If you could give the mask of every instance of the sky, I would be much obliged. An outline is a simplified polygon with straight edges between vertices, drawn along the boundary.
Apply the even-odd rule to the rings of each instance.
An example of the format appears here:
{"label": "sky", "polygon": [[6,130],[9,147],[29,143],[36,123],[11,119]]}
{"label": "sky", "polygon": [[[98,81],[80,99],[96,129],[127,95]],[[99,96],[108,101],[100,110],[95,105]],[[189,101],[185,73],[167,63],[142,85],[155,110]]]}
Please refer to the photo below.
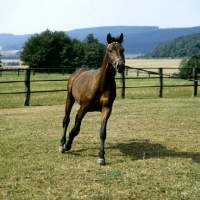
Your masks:
{"label": "sky", "polygon": [[168,28],[191,27],[200,26],[200,0],[0,0],[0,33],[9,33],[17,35],[40,33],[48,29],[52,31],[69,31],[75,29],[108,26],[157,26],[161,28]]}

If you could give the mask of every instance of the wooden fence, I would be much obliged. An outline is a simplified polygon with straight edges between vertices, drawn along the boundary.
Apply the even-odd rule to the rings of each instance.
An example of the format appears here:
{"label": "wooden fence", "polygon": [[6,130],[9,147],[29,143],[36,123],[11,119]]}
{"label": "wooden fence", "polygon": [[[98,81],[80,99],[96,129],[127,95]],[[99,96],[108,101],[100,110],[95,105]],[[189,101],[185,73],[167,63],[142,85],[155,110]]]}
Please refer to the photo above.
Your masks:
{"label": "wooden fence", "polygon": [[[179,78],[168,74],[164,74],[163,72],[163,68],[158,68],[156,73],[155,69],[155,67],[153,72],[152,69],[154,68],[143,69],[139,68],[135,68],[128,66],[126,66],[124,73],[121,74],[121,77],[115,79],[120,79],[121,86],[116,88],[121,90],[121,99],[125,98],[125,90],[128,89],[141,87],[139,88],[146,87],[144,88],[151,87],[158,87],[158,97],[162,98],[163,96],[163,88],[166,87],[176,87],[174,86],[164,86],[163,82],[163,78]],[[8,71],[16,71],[18,75],[23,71],[25,75],[24,81],[1,81],[1,79],[0,78],[0,83],[2,84],[11,83],[15,83],[24,82],[25,88],[24,92],[1,92],[0,90],[0,95],[11,94],[19,94],[24,93],[25,95],[24,102],[24,106],[29,106],[30,98],[30,94],[32,93],[45,92],[55,92],[66,91],[66,89],[64,90],[55,90],[31,91],[30,84],[32,82],[53,81],[67,81],[67,79],[59,80],[31,80],[31,72],[34,76],[37,69],[37,72],[41,70],[44,72],[45,69],[48,74],[50,74],[51,70],[60,70],[60,74],[61,73],[64,75],[66,72],[63,68],[54,68],[56,69],[48,68],[39,69],[27,68],[12,69],[14,68],[6,69],[4,69],[0,68],[0,77],[3,76],[3,72]],[[125,84],[127,79],[136,79],[133,77],[129,77],[129,74],[131,70],[133,70],[137,73],[137,77],[139,77],[139,73],[142,73],[146,74],[150,79],[153,75],[155,77],[153,78],[158,78],[158,85],[152,86],[132,86],[126,87]],[[185,78],[185,80],[191,81],[193,82],[192,86],[193,86],[192,94],[193,98],[197,96],[198,82],[197,69],[193,67],[193,75],[192,79],[189,79]],[[186,84],[184,85],[179,85],[179,87],[183,87],[190,86],[191,88],[191,84]],[[144,78],[148,78],[146,77],[141,77]]]}

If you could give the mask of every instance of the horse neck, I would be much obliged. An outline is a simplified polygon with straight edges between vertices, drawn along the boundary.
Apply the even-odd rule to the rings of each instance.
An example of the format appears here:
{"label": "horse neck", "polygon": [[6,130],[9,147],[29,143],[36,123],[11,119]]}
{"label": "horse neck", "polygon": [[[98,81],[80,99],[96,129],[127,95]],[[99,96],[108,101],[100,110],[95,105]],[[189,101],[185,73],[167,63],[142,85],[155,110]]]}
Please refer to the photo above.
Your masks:
{"label": "horse neck", "polygon": [[115,69],[113,69],[112,65],[109,60],[108,52],[106,52],[99,72],[100,72],[99,81],[98,79],[100,86],[102,92],[105,88],[106,88],[107,84],[113,83],[113,82],[115,79],[115,73],[116,75]]}

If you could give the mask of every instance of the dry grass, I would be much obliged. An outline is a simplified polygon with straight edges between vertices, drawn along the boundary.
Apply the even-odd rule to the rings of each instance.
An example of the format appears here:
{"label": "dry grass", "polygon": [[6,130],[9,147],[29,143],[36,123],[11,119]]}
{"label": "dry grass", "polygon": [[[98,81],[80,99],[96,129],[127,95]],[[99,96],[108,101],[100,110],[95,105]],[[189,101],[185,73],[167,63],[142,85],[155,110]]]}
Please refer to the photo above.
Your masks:
{"label": "dry grass", "polygon": [[[49,199],[143,199],[200,199],[200,172],[199,168],[200,160],[200,146],[199,131],[200,127],[199,108],[200,98],[177,98],[175,99],[135,99],[117,100],[115,101],[112,114],[108,124],[108,134],[106,142],[106,166],[99,166],[97,162],[99,143],[100,113],[88,113],[83,120],[81,130],[79,135],[75,140],[71,151],[64,154],[58,152],[59,141],[62,131],[61,125],[64,112],[64,105],[59,106],[36,106],[25,108],[1,109],[0,114],[0,119],[1,123],[0,130],[0,143],[1,147],[0,156],[0,199],[18,200]],[[78,106],[76,104],[72,111],[72,120],[69,129],[71,129]]]}
{"label": "dry grass", "polygon": [[154,68],[148,70],[158,72],[157,68],[170,68],[168,69],[164,69],[163,72],[165,74],[170,74],[177,73],[178,71],[178,69],[171,69],[174,68],[178,68],[181,61],[181,59],[126,59],[126,65],[131,67],[138,68],[148,69],[149,68]]}
{"label": "dry grass", "polygon": [[[131,67],[140,68],[144,68],[142,69],[149,68],[155,68],[150,70],[152,71],[158,71],[155,69],[162,67],[160,68],[178,68],[181,61],[181,59],[126,59],[126,65]],[[165,73],[172,74],[178,71],[177,69],[165,69],[164,72]],[[20,62],[20,60],[16,59],[8,60],[4,60],[3,58],[2,63],[15,62]],[[24,68],[29,66],[25,66],[21,65],[19,66],[13,66],[16,68]],[[13,67],[7,66],[3,67],[6,68],[11,68]]]}
{"label": "dry grass", "polygon": [[158,67],[167,68],[178,68],[181,61],[181,59],[126,59],[126,65],[141,68],[160,68]]}
{"label": "dry grass", "polygon": [[16,66],[3,66],[3,69],[22,69],[29,68],[29,66],[25,65],[18,65]]}

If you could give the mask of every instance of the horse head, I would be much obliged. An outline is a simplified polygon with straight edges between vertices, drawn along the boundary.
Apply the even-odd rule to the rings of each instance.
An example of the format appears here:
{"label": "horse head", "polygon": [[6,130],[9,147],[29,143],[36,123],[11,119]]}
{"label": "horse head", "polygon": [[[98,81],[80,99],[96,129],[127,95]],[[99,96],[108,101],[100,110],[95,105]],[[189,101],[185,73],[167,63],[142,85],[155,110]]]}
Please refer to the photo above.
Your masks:
{"label": "horse head", "polygon": [[117,73],[122,73],[125,67],[125,66],[124,49],[121,44],[122,44],[123,40],[123,36],[122,32],[120,36],[116,38],[111,36],[110,32],[107,36],[107,40],[108,44],[107,49],[109,57],[110,62],[114,68],[119,72]]}

